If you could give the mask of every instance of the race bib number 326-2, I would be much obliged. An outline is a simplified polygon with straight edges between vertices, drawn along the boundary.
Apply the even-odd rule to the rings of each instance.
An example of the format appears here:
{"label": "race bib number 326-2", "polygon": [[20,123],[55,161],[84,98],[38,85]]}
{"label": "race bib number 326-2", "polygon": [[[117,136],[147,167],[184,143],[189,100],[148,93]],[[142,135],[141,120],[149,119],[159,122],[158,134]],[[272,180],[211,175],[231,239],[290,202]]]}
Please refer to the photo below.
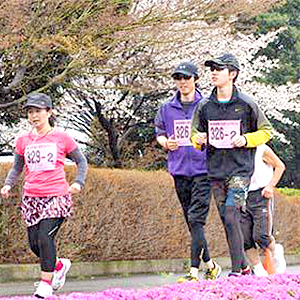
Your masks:
{"label": "race bib number 326-2", "polygon": [[222,120],[218,121],[209,121],[208,126],[209,126],[208,131],[209,135],[209,144],[217,148],[233,148],[232,139],[232,138],[236,136],[240,136],[240,120]]}
{"label": "race bib number 326-2", "polygon": [[57,158],[57,145],[54,143],[43,143],[39,144],[34,144],[26,146],[25,151],[25,161],[30,171],[46,171],[55,169],[56,162]]}
{"label": "race bib number 326-2", "polygon": [[190,137],[191,139],[191,125],[192,121],[190,120],[174,120],[174,128],[175,138],[177,141],[179,146],[189,146],[193,145],[191,143]]}

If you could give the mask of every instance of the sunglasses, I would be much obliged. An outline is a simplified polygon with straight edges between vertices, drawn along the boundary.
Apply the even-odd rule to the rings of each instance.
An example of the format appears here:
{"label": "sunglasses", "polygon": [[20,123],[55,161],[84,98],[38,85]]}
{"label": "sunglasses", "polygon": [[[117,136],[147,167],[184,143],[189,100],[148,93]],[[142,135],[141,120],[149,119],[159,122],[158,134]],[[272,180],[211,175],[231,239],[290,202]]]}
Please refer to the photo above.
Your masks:
{"label": "sunglasses", "polygon": [[216,65],[212,65],[210,68],[211,73],[212,72],[216,70],[217,71],[221,71],[227,68],[227,66]]}
{"label": "sunglasses", "polygon": [[174,80],[183,80],[181,79],[187,80],[191,79],[192,76],[188,75],[180,74],[175,74],[173,77]]}

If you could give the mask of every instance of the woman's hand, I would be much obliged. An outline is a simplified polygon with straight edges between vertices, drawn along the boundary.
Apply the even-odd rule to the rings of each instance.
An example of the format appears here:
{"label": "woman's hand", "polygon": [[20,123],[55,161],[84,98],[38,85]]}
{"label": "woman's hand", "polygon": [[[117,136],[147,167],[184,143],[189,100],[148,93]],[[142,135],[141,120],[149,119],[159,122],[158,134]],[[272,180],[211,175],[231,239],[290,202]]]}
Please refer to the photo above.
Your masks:
{"label": "woman's hand", "polygon": [[81,191],[81,187],[79,183],[74,182],[72,185],[70,185],[68,192],[72,194],[77,194]]}
{"label": "woman's hand", "polygon": [[9,197],[9,193],[11,189],[11,186],[10,185],[6,185],[2,187],[1,192],[2,197],[7,198]]}

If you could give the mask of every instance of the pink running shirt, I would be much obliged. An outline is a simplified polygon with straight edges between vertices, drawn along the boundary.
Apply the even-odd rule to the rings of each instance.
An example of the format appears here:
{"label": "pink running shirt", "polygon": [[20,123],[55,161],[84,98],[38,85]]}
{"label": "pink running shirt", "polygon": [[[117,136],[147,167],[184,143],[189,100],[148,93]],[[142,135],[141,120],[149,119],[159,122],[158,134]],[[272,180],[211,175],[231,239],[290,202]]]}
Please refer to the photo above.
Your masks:
{"label": "pink running shirt", "polygon": [[16,140],[15,153],[24,156],[25,164],[25,174],[24,195],[32,197],[37,197],[58,196],[67,194],[68,192],[69,185],[65,178],[64,163],[66,155],[76,149],[77,145],[73,138],[69,136],[66,132],[56,129],[51,132],[43,136],[39,136],[31,132],[23,135]]}

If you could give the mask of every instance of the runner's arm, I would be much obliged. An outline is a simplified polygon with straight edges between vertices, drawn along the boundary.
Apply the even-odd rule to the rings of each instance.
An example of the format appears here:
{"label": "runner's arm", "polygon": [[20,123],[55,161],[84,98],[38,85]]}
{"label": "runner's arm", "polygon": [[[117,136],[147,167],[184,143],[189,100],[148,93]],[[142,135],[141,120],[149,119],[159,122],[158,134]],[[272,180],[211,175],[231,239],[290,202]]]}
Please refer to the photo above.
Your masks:
{"label": "runner's arm", "polygon": [[154,120],[156,137],[157,142],[166,150],[168,150],[168,139],[167,134],[164,123],[162,113],[162,108],[160,108],[157,113]]}
{"label": "runner's arm", "polygon": [[193,116],[192,123],[191,141],[194,148],[200,150],[202,150],[202,144],[205,144],[207,141],[207,134],[205,130],[204,129],[203,124],[200,123],[200,117],[201,107],[202,106],[198,105]]}
{"label": "runner's arm", "polygon": [[257,107],[257,115],[258,113],[257,122],[257,131],[244,134],[245,140],[246,138],[246,143],[245,147],[249,148],[253,148],[265,143],[269,141],[273,136],[273,128],[271,124],[261,110]]}
{"label": "runner's arm", "polygon": [[285,165],[284,164],[279,158],[272,150],[271,148],[267,146],[263,154],[262,158],[265,163],[273,167],[273,175],[268,185],[263,188],[261,193],[263,197],[270,198],[274,198],[274,189],[280,180],[282,176],[285,169]]}
{"label": "runner's arm", "polygon": [[24,161],[24,157],[23,155],[15,154],[14,157],[14,162],[13,166],[10,170],[5,180],[5,181],[4,185],[8,185],[11,187],[15,184],[23,169],[25,163]]}
{"label": "runner's arm", "polygon": [[77,173],[74,182],[78,183],[81,187],[83,187],[85,182],[87,170],[87,161],[85,157],[80,150],[79,147],[76,147],[75,150],[74,150],[67,155],[67,159],[68,158],[75,162],[77,166]]}
{"label": "runner's arm", "polygon": [[271,148],[267,146],[263,154],[263,161],[267,164],[272,166],[274,170],[272,179],[271,180],[269,184],[271,186],[276,187],[276,186],[280,180],[285,170],[285,165],[281,159],[277,156]]}

